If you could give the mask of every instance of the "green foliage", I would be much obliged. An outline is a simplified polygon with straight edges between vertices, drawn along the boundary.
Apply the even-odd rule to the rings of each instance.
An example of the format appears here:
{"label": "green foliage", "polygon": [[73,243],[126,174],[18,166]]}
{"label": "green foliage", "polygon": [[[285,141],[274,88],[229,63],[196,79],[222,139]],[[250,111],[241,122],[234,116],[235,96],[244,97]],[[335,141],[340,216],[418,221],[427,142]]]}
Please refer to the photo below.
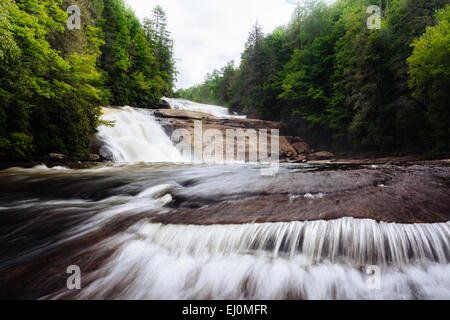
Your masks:
{"label": "green foliage", "polygon": [[[271,34],[263,35],[258,24],[252,28],[240,66],[234,70],[231,79],[216,71],[203,84],[178,92],[179,96],[196,101],[221,104],[263,119],[281,121],[288,127],[291,133],[303,136],[314,144],[316,148],[327,148],[337,152],[407,153],[449,149],[449,53],[449,24],[448,7],[433,18],[433,13],[443,8],[448,1],[444,0],[339,0],[330,5],[320,0],[310,0],[297,7],[288,25],[275,29]],[[369,16],[366,12],[368,6],[374,4],[382,6],[381,30],[368,30],[366,23]],[[215,94],[217,87],[226,87],[226,100]]]}
{"label": "green foliage", "polygon": [[76,155],[86,153],[89,148],[90,135],[95,129],[99,111],[91,103],[98,100],[98,92],[92,88],[92,84],[97,80],[95,71],[96,53],[81,55],[74,53],[65,58],[52,46],[50,32],[65,33],[64,26],[68,16],[60,7],[61,1],[30,1],[16,3],[8,0],[4,7],[10,44],[6,50],[15,50],[1,61],[0,68],[2,76],[0,79],[1,85],[0,97],[2,118],[0,132],[2,139],[0,157],[11,159],[31,158],[33,151],[40,154],[47,152],[65,152]]}
{"label": "green foliage", "polygon": [[174,78],[163,78],[164,72],[160,71],[158,64],[165,60],[157,61],[152,44],[147,40],[144,29],[132,11],[120,0],[77,0],[75,4],[80,7],[82,15],[82,30],[70,30],[65,26],[69,15],[64,11],[74,1],[64,0],[36,0],[22,1],[2,0],[0,9],[0,159],[19,160],[28,159],[52,152],[63,153],[72,156],[84,156],[89,152],[92,136],[100,122],[100,105],[108,103],[141,107],[151,107],[158,103],[163,93],[170,94]]}
{"label": "green foliage", "polygon": [[176,75],[176,71],[173,56],[173,42],[170,36],[170,33],[167,29],[167,18],[166,14],[161,6],[157,5],[152,12],[152,18],[144,18],[144,27],[145,37],[150,46],[153,48],[153,52],[156,60],[156,72],[160,78],[161,90],[163,95],[169,96],[173,94],[173,87]]}
{"label": "green foliage", "polygon": [[220,70],[215,70],[210,74],[207,75],[204,83],[185,90],[181,89],[177,91],[176,96],[182,98],[208,104],[225,105],[232,98],[232,94],[230,91],[231,85],[236,73],[234,62],[231,62]]}
{"label": "green foliage", "polygon": [[105,71],[106,87],[110,94],[110,103],[117,106],[128,105],[135,107],[148,108],[155,106],[163,95],[172,96],[175,77],[175,65],[173,61],[173,50],[172,41],[166,28],[167,19],[163,9],[159,6],[155,7],[152,18],[145,18],[143,26],[122,0],[104,0],[104,9],[102,16],[101,26],[105,37],[105,43],[102,48],[102,55],[100,61],[100,68]]}
{"label": "green foliage", "polygon": [[443,149],[450,148],[450,110],[449,106],[450,96],[449,87],[450,89],[450,4],[446,8],[438,12],[437,17],[438,24],[433,27],[428,27],[423,35],[412,43],[414,50],[412,55],[408,59],[411,78],[409,84],[414,91],[413,96],[422,101],[428,106],[427,117],[432,126],[435,137],[439,143],[438,147]]}

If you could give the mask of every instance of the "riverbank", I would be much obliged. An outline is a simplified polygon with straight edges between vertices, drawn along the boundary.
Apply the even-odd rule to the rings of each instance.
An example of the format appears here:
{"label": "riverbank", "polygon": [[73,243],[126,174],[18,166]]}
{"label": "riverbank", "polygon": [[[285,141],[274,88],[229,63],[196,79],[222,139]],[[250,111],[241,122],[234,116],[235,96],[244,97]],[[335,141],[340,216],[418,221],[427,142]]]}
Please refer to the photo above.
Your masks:
{"label": "riverbank", "polygon": [[[297,163],[343,165],[380,165],[384,164],[407,165],[412,165],[417,164],[421,165],[434,164],[450,164],[450,153],[439,153],[437,154],[419,154],[398,157],[390,156],[369,157],[366,155],[361,156],[343,157],[338,156],[328,160],[313,160],[285,161],[281,160],[280,163]],[[45,160],[15,161],[6,161],[0,162],[0,170],[14,167],[31,168],[37,165],[45,165],[49,167],[64,166],[73,169],[84,169],[96,166],[103,163],[112,163],[112,161],[105,158],[100,158],[95,161],[90,160],[86,158],[82,159],[78,158],[71,158],[64,155],[62,159],[49,160],[48,157],[40,158]]]}
{"label": "riverbank", "polygon": [[[271,154],[271,133],[273,129],[279,132],[279,163],[342,164],[407,164],[449,160],[450,153],[419,154],[403,156],[389,156],[365,154],[346,156],[340,156],[324,150],[314,150],[313,143],[298,136],[290,136],[282,124],[278,122],[250,119],[244,116],[230,115],[228,109],[216,106],[209,106],[176,99],[168,99],[160,109],[139,109],[127,107],[102,107],[103,119],[119,127],[114,129],[103,126],[98,128],[99,132],[91,137],[90,154],[83,157],[73,157],[58,153],[52,153],[21,163],[26,167],[39,164],[44,164],[50,166],[61,165],[73,168],[83,168],[106,162],[145,162],[184,161],[180,156],[175,159],[168,157],[168,153],[180,153],[173,147],[180,143],[180,137],[172,136],[175,131],[187,132],[190,137],[186,142],[191,149],[195,148],[194,138],[199,126],[203,136],[207,131],[221,134],[224,142],[229,131],[244,133],[244,139],[246,146],[245,157],[249,159],[249,150],[258,150],[260,133],[267,130],[267,152]],[[222,148],[224,160],[230,152],[237,159],[237,146],[230,150],[225,142]],[[0,168],[6,168],[11,165],[4,161]],[[153,159],[155,155],[161,153],[167,155]],[[140,146],[135,143],[139,140],[146,143]],[[129,153],[132,157],[124,157],[124,153]],[[249,138],[251,134],[256,135],[256,139]],[[135,126],[137,130],[128,130]],[[185,159],[188,163],[192,159]]]}
{"label": "riverbank", "polygon": [[436,162],[441,163],[450,162],[450,152],[448,153],[420,154],[415,154],[403,156],[372,156],[372,157],[365,155],[357,156],[340,157],[338,156],[332,159],[328,160],[322,160],[308,161],[309,163],[314,164],[395,164],[399,165],[406,164],[415,164],[413,163],[423,164]]}
{"label": "riverbank", "polygon": [[[450,185],[450,163],[445,161],[396,165],[340,164],[281,164],[279,173],[272,177],[261,176],[259,165],[232,164],[224,165],[160,164],[100,164],[68,169],[61,166],[39,166],[29,169],[13,168],[1,171],[4,189],[11,189],[3,196],[14,195],[16,190],[37,190],[29,193],[29,198],[54,197],[58,199],[106,199],[113,196],[121,196],[124,191],[126,196],[135,196],[152,187],[162,186],[157,195],[167,195],[167,212],[161,215],[154,212],[148,212],[153,221],[165,224],[197,224],[201,225],[330,220],[346,217],[396,223],[437,223],[450,221],[450,200],[448,196]],[[14,177],[20,177],[21,184],[14,184]]]}

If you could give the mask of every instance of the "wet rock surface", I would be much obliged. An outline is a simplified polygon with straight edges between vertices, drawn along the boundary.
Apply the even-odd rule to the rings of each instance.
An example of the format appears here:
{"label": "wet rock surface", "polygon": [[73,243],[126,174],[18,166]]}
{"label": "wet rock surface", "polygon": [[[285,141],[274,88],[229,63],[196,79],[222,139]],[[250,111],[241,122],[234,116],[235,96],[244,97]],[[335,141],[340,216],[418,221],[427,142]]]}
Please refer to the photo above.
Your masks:
{"label": "wet rock surface", "polygon": [[[146,267],[153,256],[143,256],[134,249],[154,250],[154,244],[139,231],[147,225],[180,226],[231,225],[251,223],[330,220],[346,217],[363,218],[403,224],[445,222],[450,220],[450,162],[407,165],[336,165],[282,164],[278,175],[269,177],[260,175],[261,166],[239,165],[213,166],[200,166],[165,164],[116,166],[109,164],[75,170],[61,167],[10,168],[0,173],[0,219],[0,299],[75,298],[79,292],[68,290],[66,268],[71,265],[78,265],[83,273],[82,287],[98,288],[93,291],[80,291],[91,297],[112,298],[125,295],[133,286],[138,270],[125,259],[131,256]],[[110,261],[123,261],[128,268],[125,276],[110,278]],[[113,279],[117,285],[108,286],[108,279]],[[126,252],[127,244],[133,249]],[[161,203],[162,198],[172,200]],[[438,234],[446,240],[448,235]]]}
{"label": "wet rock surface", "polygon": [[333,153],[325,151],[323,151],[319,152],[313,153],[307,156],[307,158],[309,161],[322,160],[330,160],[334,158],[335,156]]}
{"label": "wet rock surface", "polygon": [[[300,137],[287,136],[283,127],[280,123],[255,119],[229,118],[220,118],[205,113],[193,111],[164,109],[153,110],[153,115],[158,119],[168,135],[170,136],[174,130],[181,129],[185,129],[194,137],[194,121],[200,121],[204,132],[211,129],[220,130],[225,138],[226,130],[236,130],[241,129],[246,130],[250,129],[257,130],[268,130],[268,149],[270,150],[270,145],[271,130],[279,130],[280,134],[279,145],[280,162],[301,162],[306,159],[306,155],[310,153],[310,147],[308,143]],[[251,145],[251,141],[247,139],[246,143]],[[193,140],[189,142],[193,145]]]}
{"label": "wet rock surface", "polygon": [[253,184],[233,185],[232,192],[213,192],[208,195],[187,196],[183,190],[175,193],[174,198],[178,207],[175,211],[157,217],[156,221],[163,223],[199,224],[273,222],[328,220],[350,217],[400,223],[424,223],[445,222],[450,220],[450,168],[442,168],[408,167],[362,168],[355,167],[334,171],[293,172],[288,175],[282,174],[270,181],[259,180],[257,189]]}
{"label": "wet rock surface", "polygon": [[[236,165],[200,166],[163,164],[147,166],[139,165],[79,167],[82,170],[56,169],[9,169],[1,172],[0,186],[4,191],[0,200],[0,206],[8,207],[19,201],[37,201],[36,206],[40,207],[40,201],[69,200],[94,201],[82,205],[94,209],[102,206],[98,201],[119,196],[134,197],[149,188],[156,186],[168,186],[163,188],[173,198],[164,208],[164,213],[155,218],[157,222],[183,224],[214,224],[327,220],[345,217],[366,218],[381,221],[402,223],[445,222],[450,220],[450,163],[441,162],[437,164],[394,165],[282,164],[277,175],[269,177],[261,175],[261,169],[268,166]],[[138,208],[139,213],[146,208]]]}

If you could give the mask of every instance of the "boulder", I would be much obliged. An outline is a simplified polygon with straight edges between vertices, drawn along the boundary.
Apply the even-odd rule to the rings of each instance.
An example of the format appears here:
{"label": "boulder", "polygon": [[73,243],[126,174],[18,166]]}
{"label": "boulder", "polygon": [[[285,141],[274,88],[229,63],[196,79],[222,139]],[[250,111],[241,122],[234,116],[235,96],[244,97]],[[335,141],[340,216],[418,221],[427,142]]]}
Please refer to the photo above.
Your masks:
{"label": "boulder", "polygon": [[87,158],[88,161],[94,161],[92,162],[98,161],[100,160],[100,156],[96,154],[89,154]]}
{"label": "boulder", "polygon": [[63,160],[65,157],[65,155],[57,153],[50,153],[49,156],[50,159],[59,160]]}
{"label": "boulder", "polygon": [[156,107],[158,109],[171,109],[171,108],[170,104],[166,101],[162,99]]}
{"label": "boulder", "polygon": [[330,160],[334,158],[335,156],[333,153],[325,151],[320,151],[322,152],[317,152],[312,154],[307,157],[309,161],[326,160]]}
{"label": "boulder", "polygon": [[294,143],[293,146],[298,153],[301,154],[306,154],[310,152],[310,146],[305,142],[296,142],[298,143]]}
{"label": "boulder", "polygon": [[280,157],[281,159],[294,160],[298,155],[298,154],[295,148],[291,145],[286,137],[280,135],[279,140],[279,151]]}
{"label": "boulder", "polygon": [[49,162],[63,162],[67,160],[67,156],[63,154],[57,153],[51,153],[42,158],[42,161]]}
{"label": "boulder", "polygon": [[[112,161],[113,157],[112,153],[109,150],[106,146],[106,145],[103,141],[99,140],[95,137],[94,138],[91,145],[91,154],[89,157],[88,161],[97,161],[101,160],[106,161]],[[98,156],[98,159],[94,160],[90,160],[92,157],[92,159],[97,158]]]}
{"label": "boulder", "polygon": [[153,112],[154,116],[159,118],[170,119],[180,119],[187,120],[185,119],[194,120],[201,120],[199,121],[206,119],[219,119],[213,116],[202,112],[192,111],[181,110],[171,109],[158,109]]}

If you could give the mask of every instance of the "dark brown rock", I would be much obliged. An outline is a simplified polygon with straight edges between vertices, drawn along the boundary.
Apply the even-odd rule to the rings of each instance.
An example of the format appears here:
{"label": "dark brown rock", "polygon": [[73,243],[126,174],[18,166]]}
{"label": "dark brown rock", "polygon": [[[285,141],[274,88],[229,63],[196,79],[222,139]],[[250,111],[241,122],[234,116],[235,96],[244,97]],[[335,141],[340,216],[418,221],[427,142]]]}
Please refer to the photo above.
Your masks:
{"label": "dark brown rock", "polygon": [[159,109],[170,109],[171,107],[169,103],[163,99],[162,98],[156,108]]}
{"label": "dark brown rock", "polygon": [[67,161],[68,159],[68,157],[66,155],[58,153],[50,153],[42,158],[41,161],[52,163],[62,163]]}
{"label": "dark brown rock", "polygon": [[90,160],[90,159],[95,157],[89,157],[88,161],[100,161],[98,160],[107,161],[112,161],[113,157],[112,153],[109,150],[106,145],[103,141],[99,140],[94,137],[94,138],[91,144],[91,149],[90,151],[92,155],[97,155],[99,158],[96,160]]}
{"label": "dark brown rock", "polygon": [[308,160],[310,161],[321,160],[330,160],[334,158],[335,156],[333,153],[325,151],[320,151],[322,152],[317,152],[312,154],[308,156]]}

